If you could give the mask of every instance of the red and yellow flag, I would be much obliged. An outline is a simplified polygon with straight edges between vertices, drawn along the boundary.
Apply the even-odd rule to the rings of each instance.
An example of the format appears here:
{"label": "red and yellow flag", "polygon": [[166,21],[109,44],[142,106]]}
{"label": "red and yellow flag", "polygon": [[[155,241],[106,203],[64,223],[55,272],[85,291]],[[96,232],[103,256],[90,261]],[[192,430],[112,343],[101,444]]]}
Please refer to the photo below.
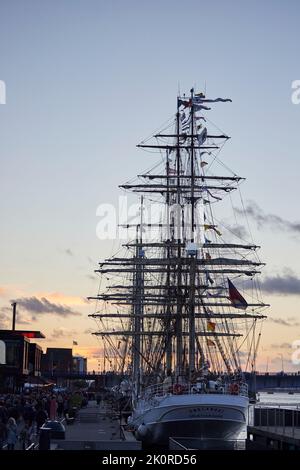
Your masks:
{"label": "red and yellow flag", "polygon": [[214,332],[215,330],[215,328],[216,324],[214,322],[208,321],[207,322],[207,330],[210,332]]}

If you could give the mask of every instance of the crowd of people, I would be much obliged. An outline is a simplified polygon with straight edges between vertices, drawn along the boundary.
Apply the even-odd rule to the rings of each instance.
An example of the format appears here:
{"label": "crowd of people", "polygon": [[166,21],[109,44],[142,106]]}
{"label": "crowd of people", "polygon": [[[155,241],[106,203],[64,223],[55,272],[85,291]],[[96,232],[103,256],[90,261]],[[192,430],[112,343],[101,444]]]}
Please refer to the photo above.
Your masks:
{"label": "crowd of people", "polygon": [[36,390],[32,391],[27,391],[20,394],[10,394],[0,395],[0,450],[7,448],[8,450],[21,449],[25,449],[37,442],[40,428],[48,419],[52,420],[61,419],[72,412],[76,407],[80,407],[84,398],[81,394],[77,394],[65,392],[54,393],[49,390]]}

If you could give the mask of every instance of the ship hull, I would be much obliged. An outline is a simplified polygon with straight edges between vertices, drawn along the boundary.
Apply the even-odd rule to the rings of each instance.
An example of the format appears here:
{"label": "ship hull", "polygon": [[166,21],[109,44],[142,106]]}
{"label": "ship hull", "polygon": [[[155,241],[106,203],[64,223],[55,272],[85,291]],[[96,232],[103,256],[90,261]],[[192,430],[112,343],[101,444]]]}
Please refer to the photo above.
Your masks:
{"label": "ship hull", "polygon": [[137,439],[151,445],[167,445],[170,437],[177,438],[213,439],[224,440],[236,439],[241,431],[245,428],[248,405],[248,399],[245,397],[228,395],[183,395],[181,396],[171,396],[161,400],[156,406],[152,406],[147,407],[146,403],[139,403],[137,408],[133,416],[132,423],[135,428],[135,434]]}

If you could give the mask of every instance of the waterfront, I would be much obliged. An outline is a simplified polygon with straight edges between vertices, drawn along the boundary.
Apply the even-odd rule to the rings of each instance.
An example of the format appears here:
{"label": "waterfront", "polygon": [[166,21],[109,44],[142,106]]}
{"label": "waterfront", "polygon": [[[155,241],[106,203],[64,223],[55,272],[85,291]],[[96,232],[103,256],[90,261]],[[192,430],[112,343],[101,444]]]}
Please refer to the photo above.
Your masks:
{"label": "waterfront", "polygon": [[259,392],[258,396],[259,398],[257,405],[272,406],[283,406],[286,408],[295,408],[300,407],[300,394],[299,392],[291,394],[287,392],[275,392],[271,394],[264,392]]}

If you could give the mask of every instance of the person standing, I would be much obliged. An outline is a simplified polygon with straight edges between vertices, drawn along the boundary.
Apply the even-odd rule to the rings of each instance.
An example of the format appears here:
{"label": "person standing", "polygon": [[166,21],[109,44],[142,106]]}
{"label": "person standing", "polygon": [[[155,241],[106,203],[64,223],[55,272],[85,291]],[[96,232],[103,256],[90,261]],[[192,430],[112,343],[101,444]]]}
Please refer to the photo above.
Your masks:
{"label": "person standing", "polygon": [[64,408],[64,400],[62,395],[60,394],[59,393],[57,400],[58,405],[57,408],[58,417],[61,418],[63,414]]}
{"label": "person standing", "polygon": [[57,403],[55,395],[53,395],[50,402],[50,411],[49,416],[50,414],[50,420],[56,420],[57,412]]}
{"label": "person standing", "polygon": [[7,425],[7,440],[8,450],[14,450],[15,445],[17,441],[17,427],[15,419],[12,417],[11,416],[8,420]]}
{"label": "person standing", "polygon": [[40,428],[46,421],[48,417],[47,413],[40,404],[36,413],[36,419],[37,429],[37,433],[39,433]]}

